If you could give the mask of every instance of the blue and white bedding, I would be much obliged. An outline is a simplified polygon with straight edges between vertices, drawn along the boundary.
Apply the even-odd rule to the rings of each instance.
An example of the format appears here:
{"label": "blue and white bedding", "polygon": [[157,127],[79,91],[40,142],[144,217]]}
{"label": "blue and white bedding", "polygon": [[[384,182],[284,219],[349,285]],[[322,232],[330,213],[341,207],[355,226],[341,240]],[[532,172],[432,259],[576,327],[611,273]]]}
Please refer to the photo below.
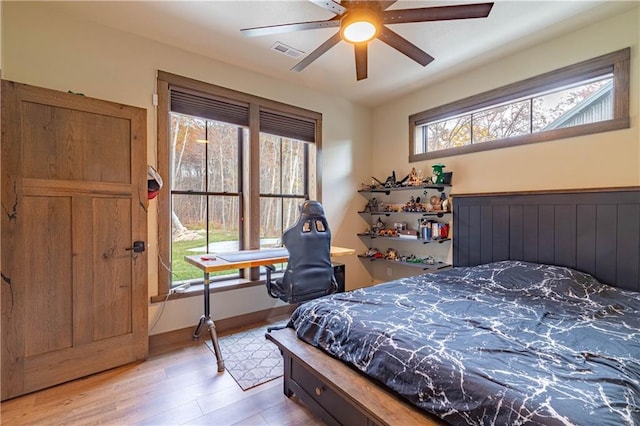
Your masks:
{"label": "blue and white bedding", "polygon": [[295,328],[298,337],[338,358],[385,385],[406,400],[452,424],[493,425],[541,424],[548,425],[589,424],[640,425],[640,293],[619,290],[600,283],[589,275],[566,268],[513,261],[505,261],[474,267],[460,268],[398,280],[310,301],[298,307],[292,316],[289,326]]}

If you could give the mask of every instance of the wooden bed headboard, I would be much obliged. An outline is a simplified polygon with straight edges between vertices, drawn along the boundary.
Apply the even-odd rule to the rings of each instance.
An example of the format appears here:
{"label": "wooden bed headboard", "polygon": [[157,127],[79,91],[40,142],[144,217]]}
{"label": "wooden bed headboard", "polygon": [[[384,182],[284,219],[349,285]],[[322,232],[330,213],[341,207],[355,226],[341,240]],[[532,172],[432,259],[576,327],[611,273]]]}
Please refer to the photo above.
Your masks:
{"label": "wooden bed headboard", "polygon": [[519,260],[570,267],[591,274],[604,283],[628,290],[640,291],[640,187],[604,190],[468,195],[453,195],[453,266],[470,266],[502,260]]}

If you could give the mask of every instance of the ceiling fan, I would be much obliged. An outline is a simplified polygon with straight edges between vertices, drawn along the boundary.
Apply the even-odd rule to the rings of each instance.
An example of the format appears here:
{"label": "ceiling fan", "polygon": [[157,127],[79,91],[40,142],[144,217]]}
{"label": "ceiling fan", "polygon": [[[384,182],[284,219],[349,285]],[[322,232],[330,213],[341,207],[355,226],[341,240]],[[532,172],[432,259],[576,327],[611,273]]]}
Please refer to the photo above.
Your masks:
{"label": "ceiling fan", "polygon": [[308,0],[313,3],[337,15],[327,20],[301,22],[241,29],[242,34],[248,37],[314,29],[340,27],[339,31],[323,43],[292,68],[293,71],[301,71],[342,40],[354,44],[357,81],[367,78],[368,42],[377,38],[425,67],[434,58],[389,28],[385,25],[394,24],[476,18],[483,18],[488,16],[494,3],[485,3],[403,9],[386,10],[397,0],[373,0],[363,1],[343,0],[339,3],[331,0]]}

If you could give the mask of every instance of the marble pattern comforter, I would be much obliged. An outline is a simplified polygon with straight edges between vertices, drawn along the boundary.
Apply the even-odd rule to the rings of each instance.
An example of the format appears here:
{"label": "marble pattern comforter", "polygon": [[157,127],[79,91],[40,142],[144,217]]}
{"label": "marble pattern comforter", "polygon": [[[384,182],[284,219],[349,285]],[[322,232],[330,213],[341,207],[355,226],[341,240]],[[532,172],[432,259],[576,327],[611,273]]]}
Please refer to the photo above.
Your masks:
{"label": "marble pattern comforter", "polygon": [[398,280],[306,302],[295,310],[288,325],[296,330],[298,337],[338,358],[387,386],[403,398],[452,424],[491,425],[543,424],[547,425],[640,424],[640,293],[619,290],[600,283],[591,276],[567,268],[512,261],[505,261],[474,267],[460,268]]}

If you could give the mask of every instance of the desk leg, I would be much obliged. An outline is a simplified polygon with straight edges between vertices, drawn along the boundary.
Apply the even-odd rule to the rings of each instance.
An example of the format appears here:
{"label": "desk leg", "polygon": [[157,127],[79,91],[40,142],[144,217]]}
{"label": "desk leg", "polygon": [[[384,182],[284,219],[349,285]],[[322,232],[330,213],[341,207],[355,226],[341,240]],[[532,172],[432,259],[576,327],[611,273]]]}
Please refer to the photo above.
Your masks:
{"label": "desk leg", "polygon": [[209,286],[210,282],[209,273],[205,271],[204,276],[204,314],[201,316],[199,321],[193,334],[193,338],[195,339],[199,338],[200,332],[203,325],[206,324],[211,338],[212,344],[217,361],[218,372],[224,372],[224,361],[219,346],[215,325],[210,315],[210,297]]}

